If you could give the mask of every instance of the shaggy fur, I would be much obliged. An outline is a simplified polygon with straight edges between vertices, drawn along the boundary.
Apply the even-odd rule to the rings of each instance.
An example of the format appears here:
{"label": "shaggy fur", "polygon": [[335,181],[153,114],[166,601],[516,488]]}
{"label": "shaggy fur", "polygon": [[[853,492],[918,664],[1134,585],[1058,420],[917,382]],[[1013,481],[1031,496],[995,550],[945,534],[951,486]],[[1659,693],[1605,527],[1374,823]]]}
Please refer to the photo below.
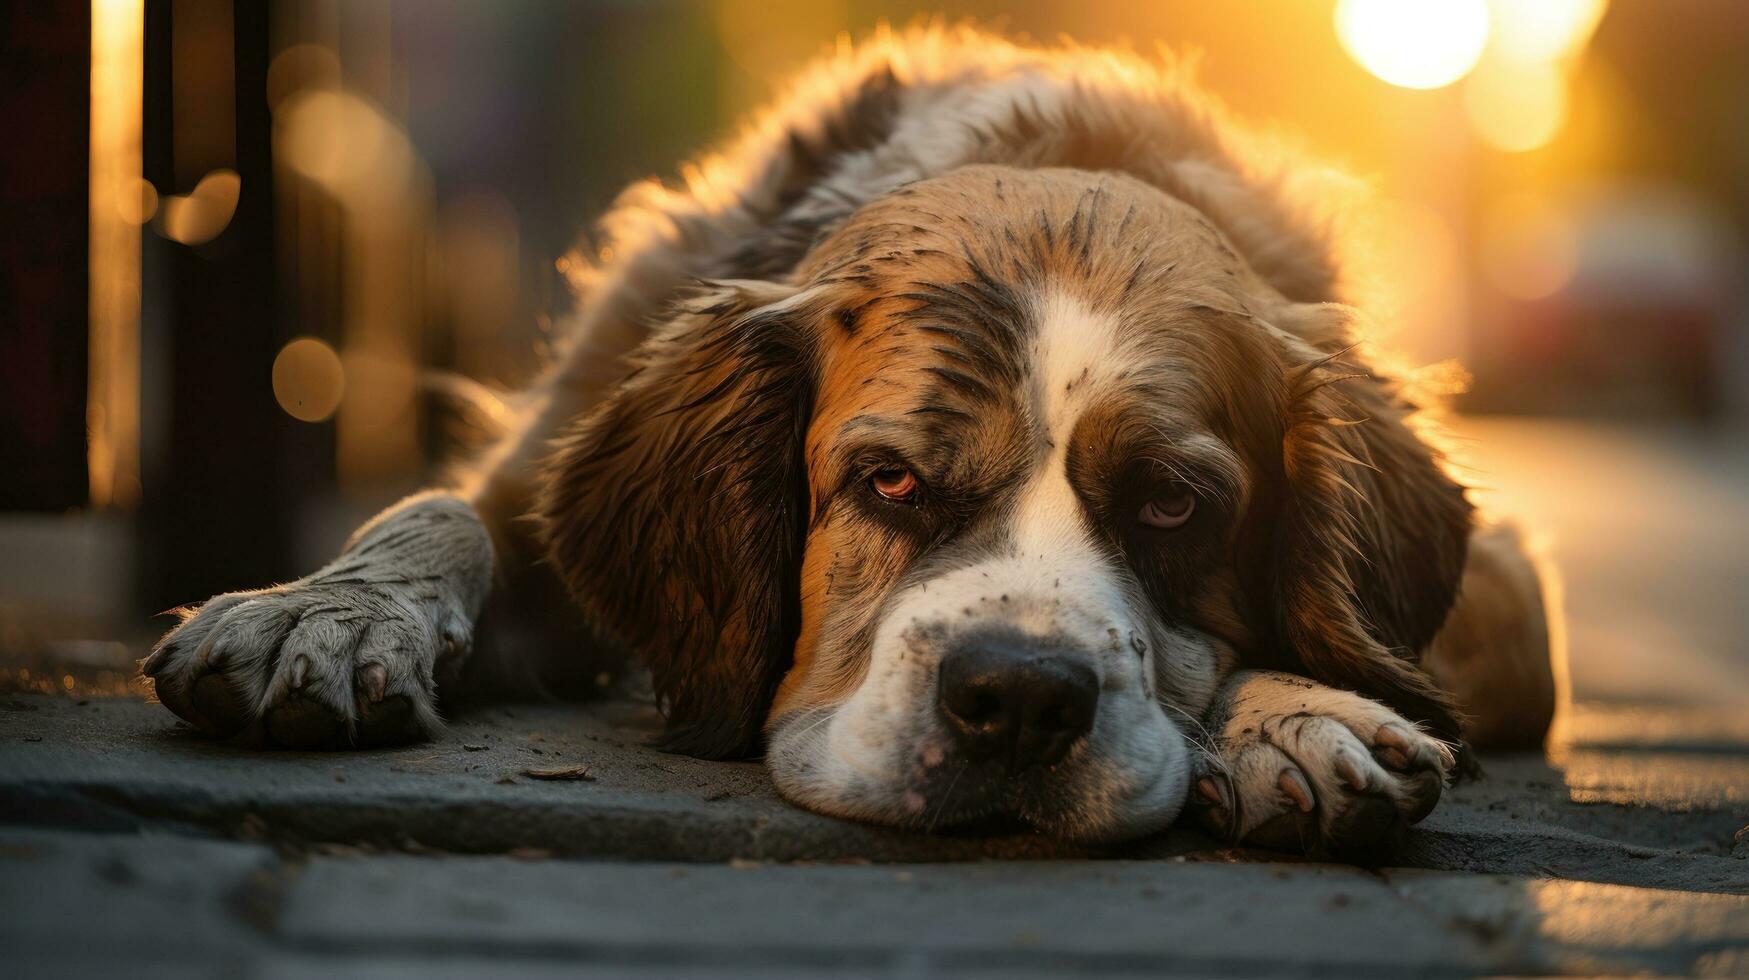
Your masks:
{"label": "shaggy fur", "polygon": [[[1470,731],[1540,739],[1556,700],[1538,579],[1515,539],[1488,532],[1484,561],[1471,562],[1472,509],[1410,417],[1418,408],[1368,357],[1355,310],[1340,304],[1341,261],[1325,214],[1349,185],[1237,127],[1177,69],[1102,50],[1021,48],[971,30],[890,34],[816,67],[726,149],[683,169],[684,185],[634,184],[602,221],[595,255],[568,260],[580,307],[554,364],[528,392],[520,422],[451,497],[420,498],[382,518],[370,537],[395,541],[433,508],[472,508],[486,534],[433,540],[401,591],[392,554],[358,554],[280,591],[219,596],[166,638],[146,665],[169,705],[207,730],[299,744],[291,714],[326,711],[348,738],[382,698],[383,657],[353,642],[280,653],[315,587],[333,589],[333,567],[366,568],[374,602],[418,623],[390,688],[416,699],[417,730],[435,727],[436,663],[472,629],[485,567],[499,569],[494,603],[550,593],[555,575],[595,629],[648,666],[674,750],[715,758],[767,751],[775,778],[790,798],[822,811],[919,827],[1001,813],[1071,837],[1142,834],[1175,817],[1192,782],[1201,818],[1224,834],[1339,848],[1426,813],[1463,734],[1462,707],[1487,715]],[[1091,665],[1102,685],[1097,725],[1056,765],[1009,779],[958,763],[934,716],[936,665],[971,638],[1000,635]],[[1168,537],[1132,517],[1162,490],[1196,493],[1195,519]],[[1453,699],[1476,676],[1519,678],[1505,725],[1488,705]],[[922,478],[917,498],[893,506],[869,491],[871,478],[898,465]],[[321,658],[323,678],[357,677],[358,702],[342,681],[313,688],[274,665]],[[225,645],[250,651],[248,676],[226,672]],[[1181,723],[1212,736],[1189,755]],[[1432,648],[1438,681],[1420,665]]]}
{"label": "shaggy fur", "polygon": [[[1337,178],[1247,134],[1174,67],[1089,48],[1040,52],[969,32],[934,30],[877,40],[852,57],[819,64],[730,148],[687,169],[683,192],[650,182],[629,189],[601,225],[602,244],[622,267],[572,268],[589,303],[575,342],[593,353],[568,358],[573,370],[599,371],[594,351],[632,346],[647,317],[657,321],[691,281],[791,277],[810,247],[856,210],[917,180],[983,162],[1030,168],[1057,166],[1127,173],[1197,207],[1236,246],[1244,263],[1289,300],[1340,301],[1328,195],[1346,190]],[[553,560],[585,603],[644,655],[669,706],[674,747],[711,756],[753,751],[771,689],[792,655],[797,541],[795,501],[772,488],[801,486],[796,459],[783,459],[768,398],[807,399],[806,353],[776,315],[745,323],[728,316],[695,331],[694,301],[633,359],[641,368],[622,401],[563,437],[537,506]],[[1324,387],[1354,368],[1329,356],[1358,342],[1343,325],[1319,326],[1291,396],[1287,464],[1306,493],[1289,504],[1297,528],[1272,566],[1306,573],[1279,586],[1290,597],[1279,623],[1313,676],[1379,696],[1453,740],[1459,732],[1450,704],[1412,662],[1448,612],[1463,565],[1468,506],[1427,449],[1396,420],[1407,411],[1381,379],[1338,395]],[[674,408],[712,393],[712,421],[757,427],[743,446],[728,448],[723,430],[683,446]],[[663,480],[694,480],[699,473],[721,510],[662,525],[623,506],[661,508],[680,498]],[[633,461],[606,458],[613,440],[593,428],[637,421],[672,429]],[[680,346],[707,344],[716,391],[691,370]],[[736,541],[654,541],[664,527],[734,535]],[[707,303],[723,314],[747,304],[732,289]],[[749,606],[712,593],[737,588],[760,598]],[[767,458],[728,460],[710,453],[744,453],[756,442]],[[666,587],[622,589],[619,582],[646,584],[658,567]],[[1375,414],[1380,424],[1347,431],[1340,424]],[[1390,480],[1373,480],[1374,454],[1385,460]],[[656,608],[627,609],[627,596],[647,596]],[[717,582],[725,566],[744,570],[738,583]],[[713,683],[717,670],[742,679],[740,684]],[[760,509],[782,499],[784,517]],[[772,368],[787,350],[787,374]]]}

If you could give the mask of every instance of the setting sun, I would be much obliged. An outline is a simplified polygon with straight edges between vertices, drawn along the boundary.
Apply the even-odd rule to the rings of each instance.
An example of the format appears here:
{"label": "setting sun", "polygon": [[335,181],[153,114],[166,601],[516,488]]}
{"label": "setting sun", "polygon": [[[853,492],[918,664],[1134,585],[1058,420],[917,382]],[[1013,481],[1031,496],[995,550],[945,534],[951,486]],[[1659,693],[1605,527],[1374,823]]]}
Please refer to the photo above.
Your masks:
{"label": "setting sun", "polygon": [[1483,0],[1341,0],[1335,11],[1336,30],[1343,46],[1368,72],[1391,84],[1412,89],[1431,89],[1446,86],[1464,77],[1478,62],[1488,39],[1489,11]]}

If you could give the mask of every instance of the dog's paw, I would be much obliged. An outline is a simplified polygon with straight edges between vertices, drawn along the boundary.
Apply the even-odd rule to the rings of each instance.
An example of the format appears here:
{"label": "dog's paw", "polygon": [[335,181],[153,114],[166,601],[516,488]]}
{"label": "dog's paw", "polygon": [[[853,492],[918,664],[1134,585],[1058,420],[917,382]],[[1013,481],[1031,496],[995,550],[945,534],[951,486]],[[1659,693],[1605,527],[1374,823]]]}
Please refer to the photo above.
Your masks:
{"label": "dog's paw", "polygon": [[1450,748],[1379,703],[1350,692],[1328,688],[1292,675],[1259,672],[1236,686],[1222,727],[1219,766],[1196,781],[1203,824],[1229,840],[1314,855],[1373,861],[1390,853],[1407,826],[1424,818],[1435,807],[1456,761]]}
{"label": "dog's paw", "polygon": [[442,726],[436,707],[435,673],[441,661],[465,654],[471,635],[471,620],[439,592],[410,581],[362,581],[357,577],[330,576],[264,590],[220,595],[186,614],[183,622],[163,637],[141,668],[152,679],[160,702],[205,734],[302,749],[395,744],[429,736]]}

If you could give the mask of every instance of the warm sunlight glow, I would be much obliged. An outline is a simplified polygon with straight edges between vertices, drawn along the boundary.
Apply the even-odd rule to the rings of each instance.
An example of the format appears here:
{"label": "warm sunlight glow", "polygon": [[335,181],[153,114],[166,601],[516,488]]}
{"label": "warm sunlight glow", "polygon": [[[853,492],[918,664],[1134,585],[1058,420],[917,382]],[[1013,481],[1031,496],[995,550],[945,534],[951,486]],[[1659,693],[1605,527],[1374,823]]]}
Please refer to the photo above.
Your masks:
{"label": "warm sunlight glow", "polygon": [[141,149],[144,13],[142,0],[95,0],[91,12],[91,71],[89,201],[89,372],[87,405],[89,494],[92,506],[132,506],[139,494],[139,350],[141,242],[138,217],[146,212],[143,190]]}
{"label": "warm sunlight glow", "polygon": [[1465,82],[1463,93],[1465,112],[1477,135],[1495,148],[1509,152],[1524,152],[1540,148],[1553,140],[1566,120],[1568,106],[1567,81],[1559,67],[1551,63],[1518,64],[1501,62],[1487,64]]}
{"label": "warm sunlight glow", "polygon": [[1366,306],[1375,312],[1377,336],[1420,361],[1440,360],[1463,354],[1461,247],[1449,219],[1427,204],[1403,198],[1382,197],[1369,201],[1355,217],[1367,245],[1364,261],[1367,271],[1355,285],[1363,292]]}
{"label": "warm sunlight glow", "polygon": [[276,401],[287,414],[306,422],[319,422],[329,418],[340,405],[344,392],[344,372],[340,356],[326,343],[313,337],[302,337],[289,342],[277,355],[272,367],[272,385]]}
{"label": "warm sunlight glow", "polygon": [[1415,89],[1433,89],[1454,83],[1475,67],[1487,42],[1489,30],[1489,9],[1484,0],[1340,0],[1335,11],[1336,31],[1343,46],[1360,65],[1380,79],[1394,85]]}
{"label": "warm sunlight glow", "polygon": [[1607,6],[1606,0],[1493,0],[1491,7],[1495,50],[1504,59],[1520,62],[1552,62],[1578,53],[1590,39]]}
{"label": "warm sunlight glow", "polygon": [[1570,216],[1545,197],[1523,193],[1505,196],[1493,203],[1485,214],[1480,230],[1481,265],[1491,282],[1505,294],[1521,300],[1538,300],[1554,294],[1571,282],[1577,267],[1577,238]]}

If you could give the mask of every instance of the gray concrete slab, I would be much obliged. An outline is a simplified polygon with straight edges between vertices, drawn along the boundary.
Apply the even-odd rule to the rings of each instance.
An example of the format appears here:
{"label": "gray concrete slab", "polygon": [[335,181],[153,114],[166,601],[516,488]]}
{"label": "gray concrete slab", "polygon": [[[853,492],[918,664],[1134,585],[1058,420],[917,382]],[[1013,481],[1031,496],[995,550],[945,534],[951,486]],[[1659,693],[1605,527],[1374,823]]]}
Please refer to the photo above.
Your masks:
{"label": "gray concrete slab", "polygon": [[206,977],[234,976],[259,954],[259,924],[268,910],[252,891],[281,874],[284,866],[272,850],[258,845],[140,834],[114,836],[44,831],[0,830],[0,943],[10,976],[87,976],[102,975]]}
{"label": "gray concrete slab", "polygon": [[[334,842],[390,849],[499,853],[533,848],[550,854],[648,860],[809,859],[926,860],[1075,855],[1082,851],[1032,837],[986,838],[928,837],[851,824],[797,810],[780,801],[757,763],[714,763],[662,753],[643,744],[652,730],[642,712],[553,707],[491,709],[457,721],[443,739],[399,749],[349,753],[258,752],[198,738],[158,706],[127,699],[83,699],[17,694],[0,697],[0,820],[109,830],[159,826],[301,842]],[[589,780],[542,781],[524,772],[587,765]],[[1164,849],[1207,846],[1200,837]]]}
{"label": "gray concrete slab", "polygon": [[[353,753],[255,752],[194,737],[161,708],[130,697],[0,694],[0,944],[10,971],[29,976],[302,977],[590,976],[625,977],[985,977],[1219,975],[1385,976],[1561,973],[1746,975],[1749,960],[1749,718],[1727,708],[1580,705],[1557,752],[1486,758],[1487,777],[1457,785],[1385,870],[1302,863],[1180,831],[1097,854],[1031,837],[923,837],[822,818],[783,804],[756,763],[707,763],[650,750],[651,716],[627,705],[510,707],[463,716],[441,740],[400,749]],[[545,783],[525,771],[586,766],[590,779]]]}
{"label": "gray concrete slab", "polygon": [[[1231,850],[1192,830],[1178,830],[1121,848],[1094,851],[1028,836],[991,838],[915,835],[815,816],[784,804],[755,763],[712,763],[665,754],[644,745],[651,728],[647,715],[621,706],[496,708],[460,719],[442,740],[400,749],[353,753],[255,752],[194,737],[157,706],[126,699],[83,699],[17,693],[0,697],[0,821],[110,831],[152,829],[266,840],[292,846],[327,844],[378,851],[504,853],[667,861],[949,861],[994,858],[1171,858],[1259,860],[1275,855]],[[1749,825],[1749,742],[1738,714],[1726,711],[1581,708],[1574,722],[1575,741],[1552,757],[1504,756],[1486,760],[1488,777],[1458,785],[1407,841],[1397,863],[1425,869],[1532,875],[1692,891],[1749,893],[1749,863],[1732,857],[1738,831]],[[586,766],[589,780],[550,782],[529,778],[526,770]]]}
{"label": "gray concrete slab", "polygon": [[859,865],[670,864],[448,856],[282,855],[263,845],[14,829],[0,831],[0,937],[11,965],[30,975],[353,976],[759,976],[965,977],[1223,975],[1391,976],[1496,973],[1691,973],[1729,975],[1749,961],[1749,898],[1509,876],[1175,860]]}

